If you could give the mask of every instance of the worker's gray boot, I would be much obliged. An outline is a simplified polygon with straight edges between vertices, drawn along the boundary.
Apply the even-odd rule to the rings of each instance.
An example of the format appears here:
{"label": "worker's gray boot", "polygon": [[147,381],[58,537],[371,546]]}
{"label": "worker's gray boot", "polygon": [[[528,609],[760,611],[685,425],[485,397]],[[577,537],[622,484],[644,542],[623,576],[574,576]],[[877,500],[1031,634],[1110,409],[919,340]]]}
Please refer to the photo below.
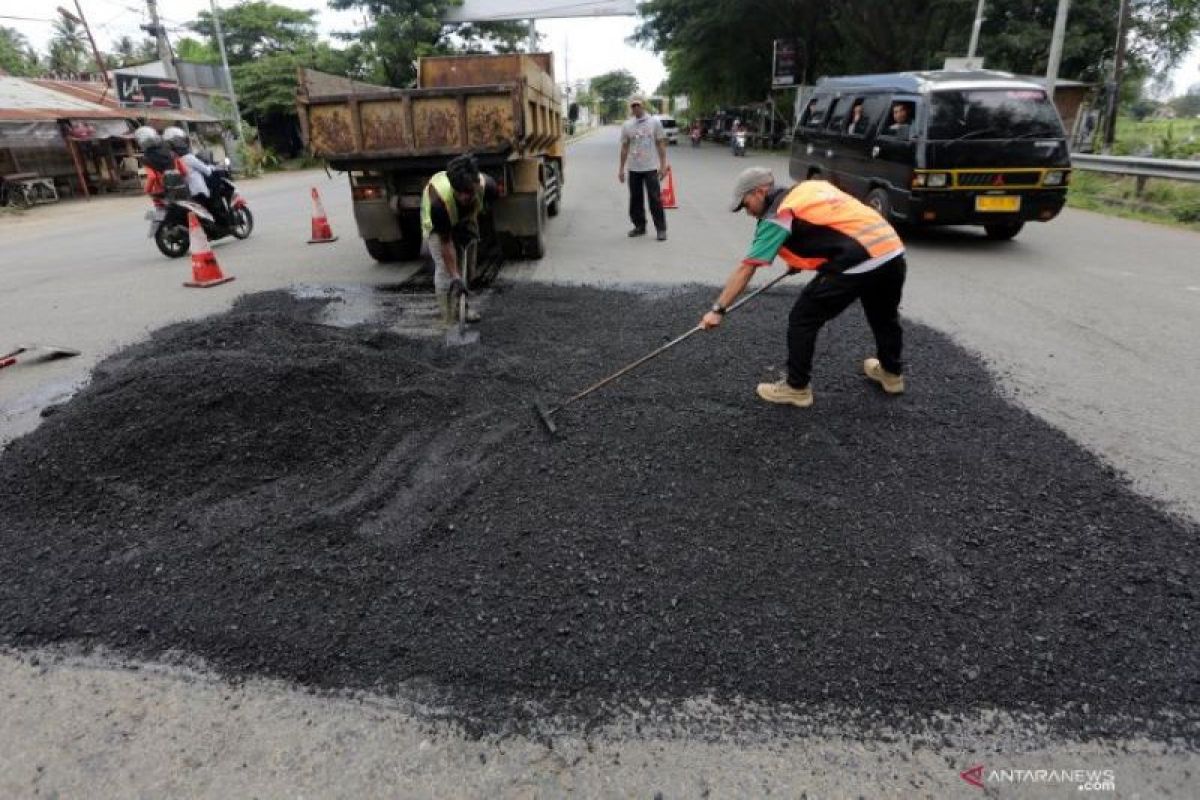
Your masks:
{"label": "worker's gray boot", "polygon": [[449,292],[437,291],[435,296],[442,324],[448,327],[455,323],[456,313],[452,296]]}

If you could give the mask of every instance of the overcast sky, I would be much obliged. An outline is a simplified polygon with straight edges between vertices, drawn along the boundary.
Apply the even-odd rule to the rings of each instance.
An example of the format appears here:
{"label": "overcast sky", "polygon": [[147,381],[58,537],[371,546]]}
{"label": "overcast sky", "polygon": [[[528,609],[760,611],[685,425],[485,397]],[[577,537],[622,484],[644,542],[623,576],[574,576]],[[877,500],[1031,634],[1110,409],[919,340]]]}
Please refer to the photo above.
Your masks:
{"label": "overcast sky", "polygon": [[[569,76],[572,81],[623,68],[633,73],[645,92],[652,92],[667,75],[659,57],[647,50],[627,45],[625,41],[634,31],[637,21],[629,16],[565,20],[542,20],[537,23],[544,49],[554,51],[556,76],[560,81]],[[123,35],[139,38],[146,35],[137,27],[148,22],[144,0],[79,0],[102,50],[109,49],[111,42]],[[0,25],[15,28],[25,35],[35,47],[44,52],[51,34],[50,22],[22,21],[1,18],[7,15],[49,19],[55,15],[57,6],[61,5],[74,12],[74,0],[0,0]],[[362,29],[362,12],[337,12],[329,10],[321,0],[271,0],[279,4],[300,9],[318,9],[319,28],[324,37],[333,32]],[[179,28],[196,17],[198,12],[209,8],[209,0],[158,0],[159,16],[169,28]],[[169,35],[174,39],[190,34],[184,30],[170,30]],[[234,5],[234,0],[219,0],[221,8]]]}
{"label": "overcast sky", "polygon": [[[626,68],[636,76],[643,92],[652,92],[665,77],[666,72],[659,57],[644,49],[625,44],[637,25],[635,18],[610,17],[583,19],[538,21],[538,29],[543,35],[542,47],[555,52],[556,76],[559,80],[589,78],[615,69]],[[144,0],[79,0],[102,49],[109,49],[112,41],[123,35],[144,36],[137,26],[148,21]],[[44,51],[51,34],[49,21],[4,20],[4,16],[22,16],[50,20],[59,4],[74,10],[74,0],[0,0],[0,25],[16,28],[37,48]],[[330,11],[321,0],[272,0],[285,6],[319,10],[319,30],[326,36],[334,31],[357,30],[363,25],[362,13]],[[209,0],[158,0],[160,16],[172,30],[170,34],[174,39],[188,34],[181,26],[209,7]],[[1182,92],[1190,85],[1200,83],[1200,50],[1200,46],[1191,52],[1185,62],[1172,76],[1176,92]],[[232,6],[234,0],[219,0],[222,7]]]}

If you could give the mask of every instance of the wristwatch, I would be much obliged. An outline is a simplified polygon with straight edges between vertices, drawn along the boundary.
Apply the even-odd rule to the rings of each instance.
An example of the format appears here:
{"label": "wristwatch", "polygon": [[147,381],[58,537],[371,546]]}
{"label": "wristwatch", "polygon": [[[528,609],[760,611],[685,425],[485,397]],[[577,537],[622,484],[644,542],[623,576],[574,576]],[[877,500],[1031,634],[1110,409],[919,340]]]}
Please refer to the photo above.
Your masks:
{"label": "wristwatch", "polygon": [[721,315],[724,315],[728,309],[724,306],[719,303],[720,302],[715,302],[710,309],[711,312]]}

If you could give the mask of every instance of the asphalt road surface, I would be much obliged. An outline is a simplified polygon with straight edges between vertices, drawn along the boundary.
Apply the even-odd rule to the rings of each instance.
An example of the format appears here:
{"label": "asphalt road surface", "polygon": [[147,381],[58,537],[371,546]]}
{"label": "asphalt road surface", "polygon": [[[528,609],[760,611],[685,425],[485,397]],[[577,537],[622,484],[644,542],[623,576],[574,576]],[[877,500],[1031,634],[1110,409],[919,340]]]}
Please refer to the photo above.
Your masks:
{"label": "asphalt road surface", "polygon": [[[1038,733],[1036,721],[988,717],[954,723],[934,737],[882,736],[864,743],[843,730],[824,737],[746,741],[721,734],[722,711],[697,702],[693,712],[713,733],[680,735],[637,719],[597,737],[562,731],[548,741],[517,738],[477,741],[415,721],[403,704],[378,698],[316,697],[263,681],[230,686],[206,673],[146,666],[138,670],[100,656],[12,653],[0,657],[0,795],[153,795],[644,796],[844,795],[899,796],[974,791],[958,774],[978,763],[1009,769],[1111,769],[1121,796],[1190,796],[1190,776],[1200,767],[1195,751],[1143,741],[1088,743],[1057,740]],[[941,330],[983,357],[1013,398],[1127,474],[1137,489],[1191,520],[1200,519],[1200,431],[1193,343],[1200,333],[1200,272],[1195,265],[1196,234],[1070,210],[1048,225],[1030,225],[1014,242],[992,243],[970,228],[912,235],[904,313]],[[167,323],[224,311],[239,294],[295,284],[380,285],[408,277],[412,265],[375,265],[355,236],[345,178],[310,172],[247,181],[241,186],[258,220],[252,239],[217,243],[216,254],[234,283],[204,291],[181,288],[189,264],[163,258],[145,236],[143,198],[99,199],[0,218],[0,347],[38,341],[82,349],[79,359],[15,366],[0,372],[0,442],[36,426],[40,408],[68,396],[98,360]],[[720,284],[751,236],[752,221],[724,210],[733,176],[746,165],[766,164],[784,179],[787,161],[777,155],[736,159],[717,146],[671,148],[680,208],[669,212],[670,240],[626,239],[625,190],[616,180],[616,129],[604,129],[570,146],[563,214],[550,223],[546,259],[507,266],[508,280],[613,285]],[[309,186],[319,186],[339,242],[308,246]],[[1011,786],[1021,796],[1078,794],[1074,785]],[[910,381],[921,380],[921,366],[913,364]]]}

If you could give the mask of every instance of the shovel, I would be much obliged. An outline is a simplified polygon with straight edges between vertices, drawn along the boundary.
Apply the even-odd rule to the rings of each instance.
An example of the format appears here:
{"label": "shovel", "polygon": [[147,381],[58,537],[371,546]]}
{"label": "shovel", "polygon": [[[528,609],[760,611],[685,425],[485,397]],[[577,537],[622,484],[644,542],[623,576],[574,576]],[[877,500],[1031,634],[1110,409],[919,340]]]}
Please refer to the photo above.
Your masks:
{"label": "shovel", "polygon": [[[540,404],[535,404],[534,408],[539,420],[550,434],[556,434],[557,428],[552,417],[563,409],[614,381],[629,372],[664,353],[704,329],[701,325],[697,325],[690,330],[571,397],[552,409],[547,409]],[[789,276],[792,272],[788,270],[736,302],[727,309],[726,314],[730,313]]]}
{"label": "shovel", "polygon": [[[456,346],[470,345],[478,342],[480,338],[479,331],[467,328],[468,300],[467,290],[459,293],[456,301],[457,309],[457,324],[446,332],[445,341],[447,345]],[[470,289],[467,285],[469,273],[474,271],[475,261],[477,254],[477,242],[473,240],[465,246],[462,261],[461,279],[464,289]]]}
{"label": "shovel", "polygon": [[18,356],[33,351],[39,351],[39,355],[30,360],[43,361],[78,356],[81,351],[73,349],[46,345],[30,344],[20,346],[0,356],[0,369],[14,365],[18,363]]}

